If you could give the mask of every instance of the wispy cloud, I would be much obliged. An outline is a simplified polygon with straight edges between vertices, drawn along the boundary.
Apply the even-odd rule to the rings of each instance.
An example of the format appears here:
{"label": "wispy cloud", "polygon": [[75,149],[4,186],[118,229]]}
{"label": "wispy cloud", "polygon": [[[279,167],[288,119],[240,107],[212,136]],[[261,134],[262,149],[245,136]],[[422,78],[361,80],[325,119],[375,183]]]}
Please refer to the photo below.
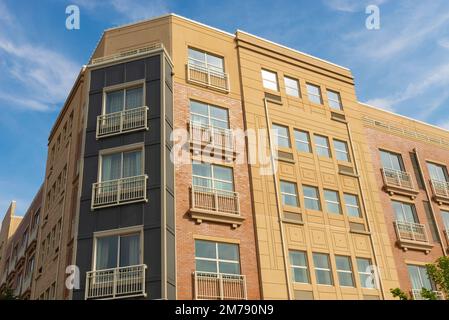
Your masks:
{"label": "wispy cloud", "polygon": [[366,6],[371,5],[380,5],[385,3],[389,0],[323,0],[325,4],[333,10],[345,12],[352,13],[365,10]]}
{"label": "wispy cloud", "polygon": [[112,8],[120,17],[118,23],[135,21],[163,14],[169,12],[166,1],[160,0],[147,1],[141,0],[73,0],[74,3],[86,9],[91,13],[96,13],[98,9]]}
{"label": "wispy cloud", "polygon": [[[61,53],[38,44],[21,39],[17,35],[23,31],[14,27],[14,32],[11,32],[11,25],[7,25],[0,20],[0,71],[3,75],[0,81],[0,99],[7,103],[5,105],[38,111],[49,111],[54,109],[58,103],[63,102],[74,81],[74,80],[79,69],[79,65]],[[0,8],[8,18],[9,22],[13,21],[13,16],[4,3],[0,1]],[[10,86],[13,81],[15,86]]]}

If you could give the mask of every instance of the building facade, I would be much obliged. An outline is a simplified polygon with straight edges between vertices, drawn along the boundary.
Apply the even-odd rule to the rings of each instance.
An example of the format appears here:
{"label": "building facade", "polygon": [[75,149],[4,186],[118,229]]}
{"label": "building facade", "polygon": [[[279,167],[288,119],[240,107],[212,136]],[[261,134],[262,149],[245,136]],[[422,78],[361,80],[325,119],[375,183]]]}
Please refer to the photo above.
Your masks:
{"label": "building facade", "polygon": [[[390,288],[402,287],[419,300],[421,287],[438,290],[427,278],[424,265],[447,253],[449,218],[449,181],[445,159],[449,143],[447,131],[359,103],[356,96],[353,75],[348,69],[241,31],[231,34],[173,14],[105,30],[87,65],[82,68],[50,135],[39,231],[36,242],[36,259],[30,299],[352,299],[392,299]],[[15,257],[9,239],[17,227],[12,213],[6,215],[7,222],[0,235],[2,257]],[[14,283],[0,265],[0,273],[8,286]],[[74,273],[75,281],[67,287],[67,278]]]}

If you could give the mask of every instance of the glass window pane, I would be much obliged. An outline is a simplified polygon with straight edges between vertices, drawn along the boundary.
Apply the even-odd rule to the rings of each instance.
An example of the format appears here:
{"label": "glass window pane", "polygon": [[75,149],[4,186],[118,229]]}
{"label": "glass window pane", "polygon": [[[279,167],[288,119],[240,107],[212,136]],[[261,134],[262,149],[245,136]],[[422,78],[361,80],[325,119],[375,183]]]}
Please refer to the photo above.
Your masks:
{"label": "glass window pane", "polygon": [[194,113],[202,115],[206,117],[208,117],[208,108],[207,104],[205,104],[195,101],[190,101],[190,104],[191,112]]}
{"label": "glass window pane", "polygon": [[306,132],[298,130],[296,130],[294,131],[296,146],[297,150],[303,152],[311,152],[310,147],[310,141],[309,134]]}
{"label": "glass window pane", "polygon": [[218,181],[214,181],[214,189],[218,190],[227,191],[232,191],[234,190],[233,185],[232,183]]}
{"label": "glass window pane", "polygon": [[341,110],[342,108],[341,103],[340,94],[336,92],[328,90],[327,93],[330,107],[333,108]]}
{"label": "glass window pane", "polygon": [[122,90],[117,90],[119,91],[110,92],[106,94],[106,111],[105,109],[106,114],[117,112],[123,110],[124,100],[124,91]]}
{"label": "glass window pane", "polygon": [[287,195],[283,194],[282,197],[282,201],[284,205],[297,207],[298,206],[298,202],[296,197],[291,195]]}
{"label": "glass window pane", "polygon": [[281,181],[281,192],[283,193],[287,193],[296,195],[297,193],[296,189],[296,185],[294,183],[283,181]]}
{"label": "glass window pane", "polygon": [[273,124],[272,128],[273,132],[273,135],[275,143],[276,144],[281,147],[290,148],[290,142],[289,137],[288,128],[280,125]]}
{"label": "glass window pane", "polygon": [[331,275],[329,271],[321,270],[316,270],[316,272],[317,284],[326,285],[332,285],[332,280]]}
{"label": "glass window pane", "polygon": [[350,287],[354,287],[354,282],[353,278],[352,273],[348,273],[338,272],[338,276],[340,285],[343,286]]}
{"label": "glass window pane", "polygon": [[212,180],[208,178],[204,178],[196,177],[195,176],[191,179],[193,180],[193,184],[194,186],[208,188],[212,188]]}
{"label": "glass window pane", "polygon": [[134,234],[132,235],[120,236],[120,267],[138,265],[140,264],[140,234]]}
{"label": "glass window pane", "polygon": [[299,90],[298,81],[294,79],[286,77],[284,77],[284,79],[286,90],[287,95],[289,95],[295,97],[299,97]]}
{"label": "glass window pane", "polygon": [[232,244],[222,243],[218,243],[218,253],[219,259],[228,260],[239,261],[239,258],[238,245]]}
{"label": "glass window pane", "polygon": [[310,283],[308,274],[308,270],[303,268],[292,268],[293,270],[293,274],[294,282],[303,283]]}
{"label": "glass window pane", "polygon": [[106,269],[113,268],[117,267],[118,240],[118,236],[110,236],[106,237],[96,238],[96,270],[101,270]]}
{"label": "glass window pane", "polygon": [[442,216],[444,225],[445,227],[446,232],[449,232],[449,212],[443,211],[441,211]]}
{"label": "glass window pane", "polygon": [[216,273],[217,271],[217,266],[216,261],[210,261],[206,260],[196,259],[196,271],[205,272],[209,272]]}
{"label": "glass window pane", "polygon": [[290,259],[290,263],[295,266],[302,266],[306,267],[307,265],[307,261],[305,252],[295,251],[290,251],[289,254]]}
{"label": "glass window pane", "polygon": [[195,257],[207,258],[216,259],[216,244],[217,243],[208,241],[196,240],[195,243]]}
{"label": "glass window pane", "polygon": [[233,182],[233,172],[232,168],[225,167],[219,166],[215,166],[214,164],[213,169],[214,179],[224,180],[231,183]]}
{"label": "glass window pane", "polygon": [[271,72],[266,70],[261,70],[262,78],[264,87],[271,90],[278,91],[277,77],[276,73]]}
{"label": "glass window pane", "polygon": [[324,190],[324,194],[326,201],[329,201],[338,202],[338,196],[337,192],[329,190]]}
{"label": "glass window pane", "polygon": [[335,258],[336,260],[336,264],[337,270],[351,271],[351,266],[350,262],[349,257],[340,256],[336,256]]}
{"label": "glass window pane", "polygon": [[219,262],[219,271],[220,273],[229,274],[240,274],[240,265],[237,263]]}
{"label": "glass window pane", "polygon": [[130,177],[137,176],[142,174],[142,153],[139,149],[139,151],[128,152],[123,154],[123,177]]}
{"label": "glass window pane", "polygon": [[228,110],[224,108],[214,107],[215,106],[210,106],[210,113],[211,117],[227,122],[228,120]]}
{"label": "glass window pane", "polygon": [[209,164],[197,162],[195,160],[192,164],[192,169],[193,175],[195,175],[205,177],[210,177],[212,176],[212,172],[211,167]]}
{"label": "glass window pane", "polygon": [[322,268],[329,269],[329,264],[328,255],[326,254],[314,253],[313,256],[314,266],[317,268]]}
{"label": "glass window pane", "polygon": [[101,173],[101,181],[108,181],[117,179],[121,178],[121,153],[116,153],[114,154],[104,155],[100,158],[102,158]]}
{"label": "glass window pane", "polygon": [[359,272],[369,272],[369,269],[371,264],[370,259],[362,258],[357,258],[357,268]]}
{"label": "glass window pane", "polygon": [[208,66],[213,68],[216,71],[223,72],[224,68],[223,58],[209,54],[207,52],[206,57]]}
{"label": "glass window pane", "polygon": [[318,104],[322,104],[321,92],[319,87],[314,85],[308,84],[307,85],[308,99],[312,102]]}
{"label": "glass window pane", "polygon": [[189,48],[188,51],[189,58],[201,61],[205,63],[205,53],[191,48]]}
{"label": "glass window pane", "polygon": [[126,100],[125,109],[129,109],[138,108],[143,106],[143,87],[137,87],[139,88],[127,89],[126,92]]}
{"label": "glass window pane", "polygon": [[346,142],[341,141],[337,140],[334,140],[334,147],[336,152],[336,156],[337,160],[344,161],[349,161],[348,149],[347,146]]}

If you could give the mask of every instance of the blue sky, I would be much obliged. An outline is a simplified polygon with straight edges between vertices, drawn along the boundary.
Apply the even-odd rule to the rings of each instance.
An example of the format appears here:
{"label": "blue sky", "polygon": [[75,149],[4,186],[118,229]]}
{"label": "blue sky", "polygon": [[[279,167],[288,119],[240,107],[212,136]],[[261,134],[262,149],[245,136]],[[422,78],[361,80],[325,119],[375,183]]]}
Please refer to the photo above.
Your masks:
{"label": "blue sky", "polygon": [[[11,200],[17,200],[18,213],[23,215],[43,180],[49,131],[66,97],[81,66],[86,63],[102,32],[106,28],[166,13],[173,12],[230,32],[240,29],[350,68],[356,79],[356,87],[359,100],[449,129],[449,2],[445,0],[420,1],[416,0],[323,0],[257,1],[231,0],[221,1],[199,0],[155,1],[133,0],[42,0],[38,1],[0,0],[0,217],[1,219]],[[79,5],[81,16],[81,29],[69,31],[65,28],[65,8],[71,4]],[[375,4],[380,7],[381,29],[373,31],[365,29],[365,6]]]}

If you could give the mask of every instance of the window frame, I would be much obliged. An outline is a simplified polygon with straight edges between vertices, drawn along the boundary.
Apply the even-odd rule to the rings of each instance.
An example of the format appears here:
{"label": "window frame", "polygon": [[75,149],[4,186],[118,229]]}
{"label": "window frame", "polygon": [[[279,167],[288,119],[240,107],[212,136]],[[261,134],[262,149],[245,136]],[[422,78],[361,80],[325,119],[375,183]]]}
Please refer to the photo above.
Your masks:
{"label": "window frame", "polygon": [[91,267],[91,271],[95,271],[108,270],[106,269],[97,269],[97,243],[99,238],[107,237],[116,236],[118,237],[117,254],[116,268],[120,268],[120,237],[132,235],[139,234],[139,265],[144,264],[144,233],[143,226],[135,226],[123,228],[104,231],[94,232],[93,236],[92,261]]}
{"label": "window frame", "polygon": [[[201,179],[211,180],[211,185],[210,189],[217,191],[230,192],[235,192],[234,172],[234,168],[229,166],[220,165],[213,163],[202,162],[197,160],[193,160],[192,163],[192,185],[196,187],[209,188],[207,187],[206,187],[194,184],[194,177]],[[221,179],[215,178],[214,173],[213,167],[220,167],[230,169],[232,174],[232,181],[229,181]],[[202,165],[207,164],[210,168],[211,175],[210,177],[197,175],[193,173],[193,165],[198,163]],[[220,182],[230,184],[228,183],[232,182],[232,191],[220,189],[215,188],[215,182]]]}
{"label": "window frame", "polygon": [[[271,129],[273,133],[273,135],[272,133],[275,142],[275,146],[278,148],[290,149],[292,148],[290,134],[290,130],[288,126],[281,125],[276,123],[272,123]],[[275,128],[274,129],[275,126],[284,129],[286,129],[287,136],[283,136],[278,134],[279,132],[279,130],[274,130]],[[278,143],[279,141],[278,137],[280,137],[283,139],[287,139],[288,143],[288,146],[283,146]]]}
{"label": "window frame", "polygon": [[[383,149],[379,149],[382,168],[388,169],[390,170],[394,170],[398,171],[398,169],[392,168],[394,167],[393,162],[392,160],[391,162],[391,157],[393,156],[397,157],[400,169],[399,170],[400,171],[405,172],[405,168],[402,156],[402,155],[403,154],[390,151]],[[391,167],[388,167],[384,166],[384,164],[382,160],[382,153],[387,154],[388,156]]]}
{"label": "window frame", "polygon": [[[314,144],[317,156],[319,157],[326,158],[332,158],[332,154],[329,142],[329,138],[326,136],[318,134],[314,134]],[[318,144],[316,138],[318,137],[323,138],[325,139],[327,144],[325,146],[320,144]],[[321,149],[326,149],[327,151],[327,156],[322,155],[318,150],[323,150]]]}
{"label": "window frame", "polygon": [[[335,259],[337,276],[339,283],[340,287],[353,288],[357,287],[356,286],[354,277],[353,266],[352,261],[350,256],[339,255],[335,255]],[[346,285],[342,285],[340,277],[340,273],[350,274],[351,278],[352,285],[350,286]],[[337,258],[342,258],[347,259],[347,262],[349,262],[349,270],[339,269],[337,262]]]}
{"label": "window frame", "polygon": [[[284,75],[284,83],[286,94],[289,97],[297,98],[300,99],[301,97],[300,83],[299,79],[291,77]],[[287,84],[287,80],[295,83],[296,84],[296,88],[293,88]],[[296,92],[296,95],[293,95],[288,93],[288,89],[292,90]]]}
{"label": "window frame", "polygon": [[[336,110],[343,111],[342,99],[341,98],[341,93],[335,90],[330,89],[326,89],[326,92],[328,100],[328,104],[330,108]],[[332,99],[330,98],[329,93],[329,92],[334,94],[337,95],[338,99],[339,100]],[[332,106],[331,101],[333,102],[337,102],[339,106],[338,108]]]}
{"label": "window frame", "polygon": [[[280,190],[281,200],[283,206],[286,206],[299,208],[300,206],[298,189],[297,184],[298,183],[286,180],[282,180],[281,178],[279,186]],[[287,193],[282,191],[282,185],[283,183],[293,185],[295,189],[296,194]],[[294,196],[296,200],[296,206],[293,206],[289,204],[285,204],[284,201],[284,195],[289,196],[287,197],[292,197]]]}
{"label": "window frame", "polygon": [[[363,217],[361,208],[360,203],[359,196],[356,194],[348,193],[344,192],[346,193],[343,193],[343,197],[346,213],[349,217],[357,218],[361,218]],[[351,204],[346,201],[346,196],[350,196],[354,197],[356,201],[356,205]],[[349,212],[348,207],[353,208],[357,208],[358,214],[357,216],[356,216],[349,214],[350,210]]]}
{"label": "window frame", "polygon": [[[102,104],[101,115],[108,115],[113,114],[117,112],[122,112],[128,110],[133,110],[131,109],[126,109],[126,91],[134,89],[141,87],[142,89],[142,101],[143,105],[140,107],[144,107],[146,104],[146,84],[145,79],[139,79],[141,80],[132,81],[106,87],[103,88]],[[123,91],[123,106],[122,110],[110,113],[106,113],[107,95],[117,91]]]}
{"label": "window frame", "polygon": [[[230,128],[230,118],[229,109],[221,106],[214,105],[193,99],[189,99],[189,107],[190,111],[189,116],[190,116],[189,120],[192,124],[199,125],[203,125],[192,120],[192,115],[199,117],[206,118],[207,118],[209,127],[219,130],[229,130]],[[208,114],[207,117],[204,115],[197,113],[193,112],[192,110],[191,103],[193,102],[204,105],[207,107]],[[227,116],[225,121],[221,119],[217,118],[211,116],[211,108],[221,109],[226,111]],[[228,125],[227,126],[226,128],[219,127],[212,125],[212,120],[220,122],[224,122]]]}
{"label": "window frame", "polygon": [[[326,212],[331,214],[342,215],[342,211],[341,200],[339,191],[334,190],[330,189],[324,189],[323,192],[325,202],[326,206]],[[334,212],[330,211],[328,207],[328,203],[337,204],[339,209],[339,213]],[[332,192],[336,194],[337,196],[337,201],[331,200],[326,199],[326,192]]]}
{"label": "window frame", "polygon": [[[296,250],[289,250],[289,258],[290,266],[292,273],[292,279],[294,283],[309,284],[311,283],[310,273],[309,266],[308,256],[306,251]],[[297,265],[293,264],[291,257],[292,252],[293,253],[299,253],[304,255],[305,265],[306,266]],[[300,269],[305,270],[305,271],[307,278],[307,282],[303,282],[299,281],[295,278],[295,274],[294,270],[296,269]]]}
{"label": "window frame", "polygon": [[[279,84],[279,78],[277,72],[269,70],[270,69],[261,68],[261,72],[262,84],[264,89],[276,92],[278,92],[280,91]],[[274,82],[271,80],[266,79],[264,76],[264,72],[271,74],[273,74],[275,77],[275,82]],[[276,89],[274,89],[265,85],[266,82],[273,84],[274,83],[276,87]]]}
{"label": "window frame", "polygon": [[[309,102],[310,102],[317,105],[323,105],[323,97],[321,89],[321,86],[306,82],[306,86],[307,94]],[[309,89],[309,87],[316,88],[318,89],[318,95],[310,92]],[[310,96],[317,97],[318,97],[320,102],[318,103],[309,97],[312,97]]]}
{"label": "window frame", "polygon": [[[313,254],[312,252],[313,263],[315,274],[317,285],[332,286],[334,286],[334,281],[333,277],[331,261],[330,260],[330,256],[328,253],[314,252]],[[318,282],[317,270],[318,271],[324,271],[328,272],[330,280],[330,284],[323,284]],[[314,260],[315,255],[322,255],[326,256],[328,268],[317,267],[315,264],[315,258]]]}
{"label": "window frame", "polygon": [[[420,222],[417,213],[416,208],[414,203],[402,202],[403,201],[393,200],[391,201],[394,215],[395,221],[410,223],[414,223],[419,224]],[[407,218],[408,218],[405,212],[404,207],[405,206],[410,206],[414,220],[415,221],[408,221]],[[394,203],[397,203],[401,205],[401,213],[404,219],[405,220],[400,220],[398,219],[396,209],[395,211]]]}
{"label": "window frame", "polygon": [[[312,149],[311,145],[310,134],[309,132],[304,130],[294,129],[294,133],[295,145],[297,151],[299,152],[308,153],[312,153]],[[306,134],[307,140],[308,141],[305,141],[298,139],[296,134],[297,132]],[[303,145],[307,145],[307,147],[308,151],[304,151],[299,149],[298,147],[298,143]]]}
{"label": "window frame", "polygon": [[[221,241],[214,241],[202,239],[196,238],[198,239],[194,239],[194,246],[195,248],[194,253],[195,267],[195,271],[198,272],[217,274],[229,274],[220,272],[220,262],[238,264],[239,273],[230,275],[242,275],[241,261],[240,246],[238,243],[234,243]],[[197,241],[213,243],[215,246],[215,254],[216,258],[197,257],[196,248],[196,243]],[[219,258],[219,254],[218,245],[223,244],[232,245],[237,247],[238,260],[228,260]],[[196,270],[196,264],[197,260],[211,261],[216,263],[216,268],[217,272],[204,271],[200,271]]]}
{"label": "window frame", "polygon": [[[126,146],[117,147],[117,148],[104,149],[99,152],[99,156],[97,172],[97,183],[98,183],[123,179],[123,154],[132,152],[137,151],[141,151],[141,174],[137,176],[145,175],[145,146],[141,143],[137,143],[139,144],[134,144]],[[108,180],[102,181],[103,160],[104,156],[112,155],[117,153],[121,153],[121,159],[120,178],[112,180]]]}
{"label": "window frame", "polygon": [[[189,46],[188,45],[187,52],[187,60],[189,64],[192,59],[194,64],[195,62],[203,64],[203,67],[214,72],[217,72],[226,73],[225,59],[224,56],[217,54],[204,50]],[[207,57],[210,56],[220,59],[222,62],[222,69],[221,69],[214,65],[209,63]],[[195,51],[204,55],[204,61],[203,61],[193,58],[190,57],[190,50]]]}
{"label": "window frame", "polygon": [[[319,188],[314,186],[308,185],[302,185],[302,192],[304,200],[304,205],[305,209],[309,210],[318,211],[322,211],[322,207],[321,202]],[[316,197],[318,198],[309,197],[311,196],[306,196],[306,194],[304,190],[304,188],[310,188],[315,190],[316,192]],[[315,201],[318,203],[318,209],[308,208],[307,205],[306,199],[310,200]]]}
{"label": "window frame", "polygon": [[[343,140],[337,139],[333,139],[333,145],[335,152],[335,159],[336,157],[337,161],[341,161],[350,163],[351,162],[351,158],[349,150],[349,146],[347,142]],[[336,143],[340,143],[344,145],[345,146],[345,150],[339,149],[336,144]],[[345,159],[339,159],[339,154],[343,154],[345,155]]]}
{"label": "window frame", "polygon": [[364,276],[372,277],[373,275],[370,271],[366,271],[366,269],[363,271],[360,270],[359,265],[359,260],[364,260],[368,262],[368,266],[372,266],[372,260],[371,258],[361,257],[356,257],[357,271],[357,272],[359,276],[359,280],[362,288],[365,289],[377,289],[375,280],[373,283],[373,285],[374,286],[370,287],[365,286],[366,282],[365,281]]}
{"label": "window frame", "polygon": [[[445,165],[429,161],[426,161],[428,171],[430,176],[432,180],[434,180],[442,182],[449,182],[449,178],[447,168]],[[435,167],[440,168],[444,177],[444,179],[439,179],[442,177],[438,177],[438,179],[433,179],[432,177],[432,173],[431,166]]]}

